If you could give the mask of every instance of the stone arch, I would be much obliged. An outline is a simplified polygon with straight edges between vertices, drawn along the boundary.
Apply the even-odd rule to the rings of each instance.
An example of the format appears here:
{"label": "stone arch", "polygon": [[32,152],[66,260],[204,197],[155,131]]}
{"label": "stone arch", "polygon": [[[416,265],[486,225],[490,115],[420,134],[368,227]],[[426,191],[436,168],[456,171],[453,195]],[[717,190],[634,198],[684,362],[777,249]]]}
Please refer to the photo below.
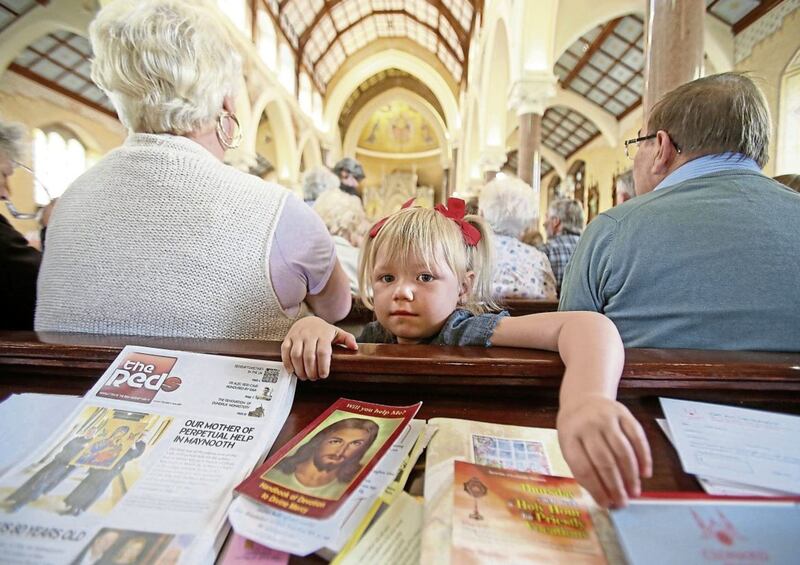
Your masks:
{"label": "stone arch", "polygon": [[[298,154],[300,158],[298,158],[298,177],[306,170],[322,165],[322,155],[319,141],[311,130],[307,130],[301,137],[300,143],[298,145]],[[305,165],[304,170],[300,170],[303,164]]]}
{"label": "stone arch", "polygon": [[327,126],[329,132],[335,132],[343,106],[352,92],[363,82],[378,72],[392,68],[396,68],[412,75],[429,87],[439,101],[444,113],[444,120],[448,130],[453,134],[460,129],[460,119],[458,115],[458,103],[451,89],[443,77],[430,64],[411,54],[395,49],[387,49],[367,57],[361,61],[340,80],[336,84],[327,97],[323,123]]}
{"label": "stone arch", "polygon": [[498,18],[488,37],[482,62],[482,92],[483,110],[480,129],[481,143],[483,147],[487,146],[496,147],[503,149],[507,135],[506,127],[508,100],[508,93],[510,81],[510,50],[508,30],[503,19]]}
{"label": "stone arch", "polygon": [[278,162],[274,164],[280,181],[296,181],[296,175],[299,169],[299,162],[294,125],[289,108],[281,96],[278,89],[274,88],[265,91],[256,101],[252,107],[252,119],[248,122],[244,132],[243,146],[247,147],[251,153],[255,151],[256,137],[262,114],[266,112],[270,120],[275,141]]}

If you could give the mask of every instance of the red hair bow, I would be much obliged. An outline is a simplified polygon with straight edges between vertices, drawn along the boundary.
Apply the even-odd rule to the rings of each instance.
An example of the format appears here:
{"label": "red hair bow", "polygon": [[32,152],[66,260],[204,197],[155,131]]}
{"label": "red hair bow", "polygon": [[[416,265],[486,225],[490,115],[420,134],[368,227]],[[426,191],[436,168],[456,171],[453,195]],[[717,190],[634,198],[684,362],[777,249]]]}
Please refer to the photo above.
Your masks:
{"label": "red hair bow", "polygon": [[[466,205],[464,200],[452,197],[448,199],[447,205],[439,204],[433,207],[435,210],[447,218],[453,220],[461,229],[464,240],[467,245],[474,246],[480,241],[481,235],[478,229],[468,222],[463,219],[466,213]],[[377,222],[370,230],[369,235],[372,239],[375,237],[388,219],[388,216]],[[402,205],[401,209],[409,208],[413,204],[414,198],[411,198]]]}
{"label": "red hair bow", "polygon": [[477,228],[464,219],[466,212],[466,204],[464,200],[452,197],[448,198],[447,205],[439,204],[433,208],[446,217],[454,221],[460,227],[465,243],[471,246],[476,246],[481,239],[481,233]]}
{"label": "red hair bow", "polygon": [[[369,236],[372,238],[376,237],[376,236],[388,219],[388,217],[385,217],[374,224],[369,233]],[[409,208],[414,202],[415,198],[412,198],[408,200],[401,206],[401,210]]]}

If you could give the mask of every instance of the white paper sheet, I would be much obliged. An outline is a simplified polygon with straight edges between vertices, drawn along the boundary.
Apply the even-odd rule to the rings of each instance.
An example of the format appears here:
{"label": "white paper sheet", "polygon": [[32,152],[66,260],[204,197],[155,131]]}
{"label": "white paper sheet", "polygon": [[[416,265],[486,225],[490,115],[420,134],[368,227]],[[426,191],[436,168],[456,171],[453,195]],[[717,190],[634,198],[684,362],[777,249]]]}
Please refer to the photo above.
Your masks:
{"label": "white paper sheet", "polygon": [[755,410],[697,402],[662,398],[661,405],[668,422],[679,457],[686,472],[735,483],[800,494],[800,417]]}
{"label": "white paper sheet", "polygon": [[[6,431],[6,440],[0,443],[0,476],[30,452],[38,448],[66,419],[75,409],[81,401],[81,397],[62,395],[31,393],[13,394],[0,404],[0,430]],[[9,440],[9,433],[13,433],[13,441]]]}
{"label": "white paper sheet", "polygon": [[[748,496],[771,497],[779,497],[792,496],[792,494],[782,491],[771,489],[763,488],[736,482],[723,480],[708,476],[696,476],[696,478],[705,492],[711,495],[722,496]],[[674,441],[666,419],[657,418],[656,421],[674,448]]]}

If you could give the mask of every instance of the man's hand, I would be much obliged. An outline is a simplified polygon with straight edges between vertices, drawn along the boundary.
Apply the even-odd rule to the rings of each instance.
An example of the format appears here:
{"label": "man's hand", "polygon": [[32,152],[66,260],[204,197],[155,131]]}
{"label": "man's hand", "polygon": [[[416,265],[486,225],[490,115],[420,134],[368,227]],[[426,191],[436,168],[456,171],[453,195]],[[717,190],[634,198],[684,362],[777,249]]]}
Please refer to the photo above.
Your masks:
{"label": "man's hand", "polygon": [[293,373],[301,380],[315,380],[329,376],[332,351],[332,345],[341,345],[352,350],[357,350],[358,346],[353,335],[336,327],[316,316],[301,318],[292,326],[282,344],[281,349],[281,355],[284,366],[288,372]]}
{"label": "man's hand", "polygon": [[588,490],[598,504],[603,507],[622,507],[626,505],[629,497],[638,497],[641,491],[640,477],[650,477],[652,473],[652,461],[649,444],[641,426],[625,406],[614,400],[599,395],[585,398],[574,404],[563,405],[558,414],[557,423],[559,441],[564,457],[578,482]]}

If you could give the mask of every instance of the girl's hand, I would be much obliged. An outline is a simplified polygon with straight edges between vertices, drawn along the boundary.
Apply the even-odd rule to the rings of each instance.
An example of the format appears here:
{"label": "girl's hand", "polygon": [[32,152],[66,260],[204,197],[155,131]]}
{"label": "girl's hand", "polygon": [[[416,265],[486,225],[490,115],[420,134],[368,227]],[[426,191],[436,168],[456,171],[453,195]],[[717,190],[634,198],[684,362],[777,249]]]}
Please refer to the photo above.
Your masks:
{"label": "girl's hand", "polygon": [[301,380],[315,380],[329,376],[332,351],[332,345],[342,345],[351,350],[357,350],[358,346],[353,335],[336,327],[316,316],[302,318],[293,324],[281,346],[281,355],[283,364],[287,371],[294,374]]}
{"label": "girl's hand", "polygon": [[641,426],[625,406],[618,402],[598,394],[582,400],[575,404],[562,405],[557,418],[557,424],[559,440],[564,457],[578,482],[588,490],[598,504],[603,507],[625,507],[629,497],[638,497],[641,491],[640,477],[650,477],[652,473],[652,462],[649,444]]}

